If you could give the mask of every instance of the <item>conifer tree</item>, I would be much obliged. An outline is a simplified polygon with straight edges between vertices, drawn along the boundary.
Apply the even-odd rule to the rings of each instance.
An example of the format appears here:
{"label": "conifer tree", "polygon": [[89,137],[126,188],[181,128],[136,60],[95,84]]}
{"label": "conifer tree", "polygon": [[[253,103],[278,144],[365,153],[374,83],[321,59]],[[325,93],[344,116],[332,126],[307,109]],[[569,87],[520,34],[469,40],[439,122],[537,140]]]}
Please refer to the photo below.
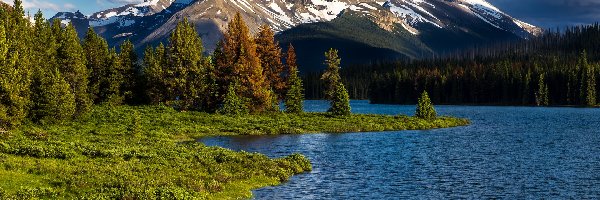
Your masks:
{"label": "conifer tree", "polygon": [[284,66],[281,61],[281,49],[278,44],[275,40],[273,32],[269,25],[265,24],[260,27],[260,28],[255,38],[256,46],[256,53],[260,60],[260,63],[263,69],[263,74],[271,88],[274,90],[276,95],[282,100],[285,95],[285,91],[286,83],[284,71]]}
{"label": "conifer tree", "polygon": [[105,74],[105,81],[102,82],[101,93],[100,93],[104,100],[103,102],[114,106],[123,104],[125,98],[123,94],[122,89],[124,82],[129,80],[125,80],[124,71],[119,56],[115,48],[111,48],[109,52],[107,67]]}
{"label": "conifer tree", "polygon": [[150,46],[147,47],[144,54],[144,61],[143,59],[144,67],[144,73],[146,85],[146,94],[151,104],[156,105],[165,101],[165,93],[166,93],[163,79],[165,75],[164,74],[163,69],[164,47],[162,43],[155,50]]}
{"label": "conifer tree", "polygon": [[89,74],[86,65],[85,55],[76,31],[72,24],[69,24],[62,32],[61,42],[58,50],[59,68],[61,73],[70,86],[75,96],[76,106],[76,116],[80,116],[86,114],[91,109],[92,103],[91,96],[88,92]]}
{"label": "conifer tree", "polygon": [[30,24],[28,20],[24,18],[24,9],[20,0],[15,0],[12,8],[9,12],[5,13],[4,19],[1,19],[0,42],[0,74],[0,126],[5,127],[13,127],[19,125],[26,117],[28,112],[28,106],[30,103],[30,86],[32,78],[31,55],[31,46],[32,37]]}
{"label": "conifer tree", "polygon": [[431,101],[427,92],[425,90],[421,95],[421,96],[418,100],[418,102],[415,116],[422,119],[431,120],[436,118],[437,114]]}
{"label": "conifer tree", "polygon": [[539,106],[548,106],[549,104],[549,97],[548,99],[549,94],[547,93],[549,93],[547,84],[545,82],[544,74],[540,74],[538,81],[538,89],[535,95],[536,99],[536,105]]}
{"label": "conifer tree", "polygon": [[596,106],[597,101],[596,96],[597,98],[596,78],[596,75],[595,68],[591,66],[587,69],[587,78],[586,87],[587,85],[586,92],[587,93],[586,100],[586,105],[589,106]]}
{"label": "conifer tree", "polygon": [[54,68],[54,70],[50,69],[46,70],[49,74],[41,79],[39,83],[39,86],[34,89],[36,100],[33,105],[33,116],[36,121],[40,121],[45,123],[58,122],[71,119],[74,116],[76,107],[74,94],[71,91],[71,87],[64,79],[57,68]]}
{"label": "conifer tree", "polygon": [[577,69],[580,73],[579,74],[579,99],[578,104],[581,105],[588,105],[588,84],[589,74],[591,66],[589,62],[588,63],[587,52],[585,50],[580,54],[577,65]]}
{"label": "conifer tree", "polygon": [[337,82],[337,85],[333,94],[332,93],[332,98],[330,103],[331,105],[330,109],[327,111],[334,115],[339,116],[351,115],[351,110],[349,96],[347,91],[344,86],[342,82]]}
{"label": "conifer tree", "polygon": [[341,60],[338,56],[338,50],[334,49],[331,49],[325,53],[325,57],[326,57],[325,63],[327,67],[325,71],[322,75],[321,78],[324,82],[326,88],[325,93],[325,99],[329,99],[333,98],[333,96],[336,90],[336,87],[340,84],[336,84],[341,81],[341,78],[339,72],[339,66],[341,62]]}
{"label": "conifer tree", "polygon": [[287,53],[286,64],[289,71],[289,77],[287,80],[287,92],[286,96],[285,101],[286,112],[291,113],[302,113],[303,111],[304,91],[302,81],[299,76],[299,71],[296,62],[296,57],[294,49],[290,43]]}
{"label": "conifer tree", "polygon": [[170,100],[179,99],[181,103],[181,109],[187,110],[190,109],[199,109],[205,96],[206,86],[204,83],[206,79],[205,74],[205,67],[203,66],[203,47],[201,39],[192,24],[186,19],[180,22],[172,33],[169,41],[169,45],[167,55],[168,68],[164,70],[165,76],[165,85],[170,93]]}
{"label": "conifer tree", "polygon": [[205,96],[203,104],[204,111],[209,112],[214,112],[218,109],[219,99],[219,88],[218,82],[219,78],[216,76],[220,73],[216,71],[213,56],[208,56],[204,61],[203,67],[205,65],[206,69],[205,74],[206,78],[205,82],[207,90],[205,92]]}
{"label": "conifer tree", "polygon": [[119,91],[124,100],[132,104],[134,100],[136,87],[139,81],[138,78],[138,68],[137,64],[138,58],[135,52],[135,48],[133,44],[130,40],[126,40],[121,44],[120,48],[120,52],[118,55],[120,66],[119,70],[122,75],[123,79],[121,83]]}
{"label": "conifer tree", "polygon": [[31,96],[32,102],[31,116],[35,121],[54,122],[58,122],[63,120],[67,120],[73,117],[75,110],[74,94],[72,92],[69,85],[63,78],[58,70],[57,51],[58,46],[50,25],[43,17],[39,10],[35,16],[34,33],[34,42],[32,56],[33,77],[31,87]]}
{"label": "conifer tree", "polygon": [[86,35],[83,42],[83,47],[87,63],[86,66],[90,73],[89,84],[89,90],[93,97],[93,100],[97,103],[101,102],[106,101],[105,97],[101,97],[100,92],[102,90],[104,90],[99,87],[106,86],[108,79],[106,70],[109,68],[110,60],[108,43],[103,38],[96,34],[93,28],[89,27]]}
{"label": "conifer tree", "polygon": [[62,35],[63,29],[61,25],[62,24],[60,19],[56,18],[52,20],[51,26],[52,34],[55,38],[57,44],[60,44],[62,39],[63,33]]}
{"label": "conifer tree", "polygon": [[273,108],[272,98],[272,94],[268,83],[263,75],[263,70],[256,52],[256,44],[251,36],[248,28],[238,12],[228,25],[228,29],[219,45],[219,49],[215,52],[215,71],[220,73],[216,76],[219,77],[218,83],[221,87],[220,94],[224,94],[227,87],[235,80],[239,80],[240,85],[236,89],[236,93],[241,96],[249,99],[247,106],[254,112],[262,112]]}
{"label": "conifer tree", "polygon": [[228,86],[228,91],[225,97],[224,102],[222,107],[217,110],[217,113],[225,115],[237,116],[239,115],[246,114],[249,112],[244,99],[243,97],[239,97],[236,93],[237,83],[233,83]]}
{"label": "conifer tree", "polygon": [[349,96],[347,91],[341,80],[339,72],[339,67],[341,60],[338,56],[338,51],[335,49],[331,49],[325,53],[326,60],[325,63],[327,67],[321,78],[325,82],[326,86],[325,96],[330,102],[331,106],[329,110],[332,114],[337,115],[349,115],[350,113]]}

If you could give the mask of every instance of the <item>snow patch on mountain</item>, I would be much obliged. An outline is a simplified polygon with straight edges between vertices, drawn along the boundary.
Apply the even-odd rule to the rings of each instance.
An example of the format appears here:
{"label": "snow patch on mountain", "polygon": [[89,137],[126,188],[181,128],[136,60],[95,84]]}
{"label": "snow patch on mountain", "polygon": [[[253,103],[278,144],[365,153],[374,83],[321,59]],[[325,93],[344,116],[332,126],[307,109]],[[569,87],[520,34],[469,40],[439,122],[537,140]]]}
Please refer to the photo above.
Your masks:
{"label": "snow patch on mountain", "polygon": [[[345,9],[348,8],[349,5],[344,2],[343,2],[336,0],[311,0],[312,4],[308,6],[308,9],[311,14],[317,18],[315,19],[320,19],[328,21],[330,21],[336,18],[339,13]],[[306,18],[301,21],[308,22],[312,22],[311,20],[315,18],[310,17],[312,18]]]}
{"label": "snow patch on mountain", "polygon": [[[397,5],[390,1],[388,1],[382,5],[386,8],[389,8],[392,13],[401,18],[406,20],[406,22],[412,26],[416,25],[418,23],[428,23],[433,25],[439,28],[443,28],[440,25],[430,20],[414,10],[410,7],[406,5]],[[418,5],[421,3],[410,2],[409,0],[409,4],[410,4],[417,8],[417,10],[425,10]],[[430,15],[432,14],[426,11],[424,13],[429,14],[427,15],[433,16],[434,19],[438,19],[434,17],[436,16]]]}

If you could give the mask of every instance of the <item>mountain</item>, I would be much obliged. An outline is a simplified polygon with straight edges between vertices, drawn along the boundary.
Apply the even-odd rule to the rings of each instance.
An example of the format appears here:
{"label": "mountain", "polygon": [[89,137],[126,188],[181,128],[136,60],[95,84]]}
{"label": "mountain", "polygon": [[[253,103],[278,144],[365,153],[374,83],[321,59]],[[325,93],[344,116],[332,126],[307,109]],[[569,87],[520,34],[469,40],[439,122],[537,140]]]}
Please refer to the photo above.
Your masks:
{"label": "mountain", "polygon": [[506,41],[527,39],[542,33],[541,29],[513,18],[484,0],[390,0],[386,1],[348,0],[151,0],[138,4],[133,4],[98,12],[86,17],[78,12],[72,13],[62,12],[53,17],[59,19],[64,23],[72,22],[80,31],[92,26],[114,46],[126,39],[132,40],[138,49],[165,41],[178,22],[186,18],[195,25],[208,51],[213,51],[225,28],[227,23],[237,11],[243,16],[251,31],[256,32],[259,26],[266,23],[278,32],[277,37],[282,45],[293,44],[302,58],[300,64],[316,69],[320,68],[322,53],[329,47],[341,48],[343,63],[355,63],[407,58],[420,58],[473,46]]}

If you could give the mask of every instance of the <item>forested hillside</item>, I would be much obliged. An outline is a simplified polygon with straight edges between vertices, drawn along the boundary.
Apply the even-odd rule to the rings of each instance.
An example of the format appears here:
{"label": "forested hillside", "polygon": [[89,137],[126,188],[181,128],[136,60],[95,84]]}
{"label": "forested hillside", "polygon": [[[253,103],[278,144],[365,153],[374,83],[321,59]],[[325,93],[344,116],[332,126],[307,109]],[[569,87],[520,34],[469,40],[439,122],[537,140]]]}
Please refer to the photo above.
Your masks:
{"label": "forested hillside", "polygon": [[[372,103],[390,103],[413,104],[422,90],[429,91],[433,102],[440,104],[487,104],[510,105],[570,105],[591,106],[597,104],[599,86],[597,78],[600,74],[600,25],[594,25],[573,27],[563,32],[548,32],[541,36],[524,42],[505,43],[487,47],[474,47],[459,53],[441,56],[439,58],[424,60],[402,61],[355,66],[342,69],[342,76],[352,98],[365,99],[369,98]],[[305,76],[308,98],[317,98],[321,87],[316,75],[309,74]]]}

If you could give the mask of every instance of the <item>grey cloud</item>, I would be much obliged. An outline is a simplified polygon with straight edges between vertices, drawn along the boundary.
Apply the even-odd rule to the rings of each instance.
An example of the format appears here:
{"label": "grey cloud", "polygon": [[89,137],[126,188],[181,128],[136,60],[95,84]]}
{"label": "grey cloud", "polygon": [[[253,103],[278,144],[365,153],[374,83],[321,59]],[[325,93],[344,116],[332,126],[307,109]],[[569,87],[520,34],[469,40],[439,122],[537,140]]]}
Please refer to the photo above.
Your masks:
{"label": "grey cloud", "polygon": [[600,0],[487,0],[491,3],[512,16],[545,28],[551,28],[593,23],[600,20]]}

